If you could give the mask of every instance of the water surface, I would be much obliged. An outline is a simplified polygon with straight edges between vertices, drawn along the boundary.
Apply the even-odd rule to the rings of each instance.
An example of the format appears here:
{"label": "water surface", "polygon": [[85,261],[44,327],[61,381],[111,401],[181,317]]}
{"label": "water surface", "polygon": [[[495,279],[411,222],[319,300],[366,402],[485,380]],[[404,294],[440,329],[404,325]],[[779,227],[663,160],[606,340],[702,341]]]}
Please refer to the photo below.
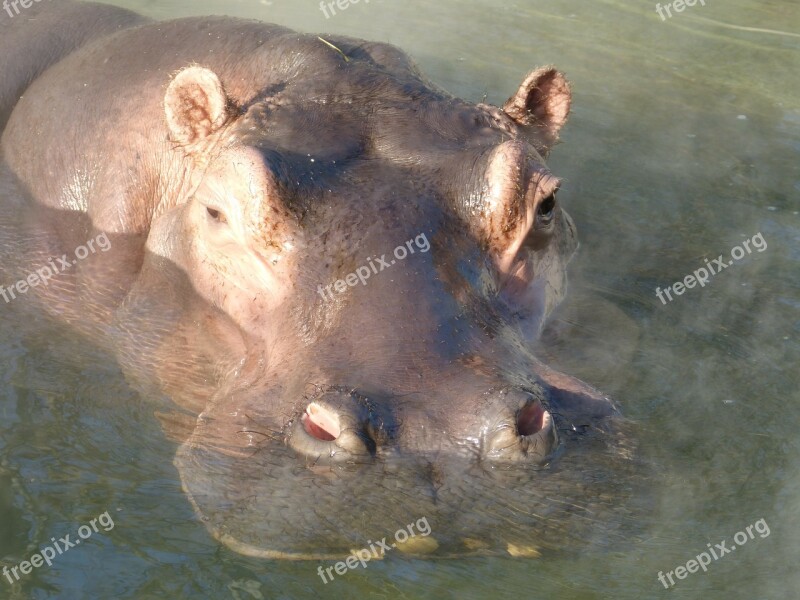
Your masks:
{"label": "water surface", "polygon": [[[255,18],[310,32],[328,32],[391,42],[409,51],[434,82],[471,101],[504,102],[531,67],[553,63],[568,74],[574,89],[573,114],[549,165],[566,180],[561,198],[577,224],[583,246],[572,265],[570,298],[544,336],[541,353],[548,361],[614,395],[642,430],[641,456],[651,467],[652,510],[641,516],[641,535],[610,554],[591,551],[531,560],[488,558],[428,562],[392,558],[351,572],[325,585],[316,574],[317,563],[276,563],[245,558],[220,547],[197,520],[180,487],[172,459],[174,445],[164,437],[146,401],[129,388],[106,356],[65,331],[22,336],[6,311],[0,326],[0,562],[14,566],[54,536],[63,536],[107,510],[116,524],[13,587],[0,579],[0,598],[556,598],[564,600],[606,598],[788,598],[800,587],[800,473],[798,368],[800,311],[800,9],[794,0],[705,2],[661,20],[653,2],[543,0],[498,3],[485,0],[371,0],[326,18],[315,0],[121,1],[114,2],[160,19],[210,13]],[[655,294],[716,258],[760,232],[767,245],[664,305]],[[666,590],[657,578],[717,544],[762,519],[770,529]],[[80,360],[63,360],[64,347]]]}

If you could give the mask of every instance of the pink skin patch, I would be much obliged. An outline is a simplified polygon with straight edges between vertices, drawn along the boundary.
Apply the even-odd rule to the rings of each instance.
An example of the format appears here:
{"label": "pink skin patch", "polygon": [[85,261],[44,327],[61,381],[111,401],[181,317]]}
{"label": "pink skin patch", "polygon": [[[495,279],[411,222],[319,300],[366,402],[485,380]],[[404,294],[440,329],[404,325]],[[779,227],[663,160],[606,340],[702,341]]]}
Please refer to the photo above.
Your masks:
{"label": "pink skin patch", "polygon": [[527,436],[532,435],[542,430],[547,413],[544,409],[539,401],[524,406],[519,412],[517,416],[517,425],[518,433],[523,436]]}
{"label": "pink skin patch", "polygon": [[333,412],[318,404],[312,402],[308,406],[301,420],[307,433],[317,439],[324,441],[333,441],[341,434],[338,416]]}

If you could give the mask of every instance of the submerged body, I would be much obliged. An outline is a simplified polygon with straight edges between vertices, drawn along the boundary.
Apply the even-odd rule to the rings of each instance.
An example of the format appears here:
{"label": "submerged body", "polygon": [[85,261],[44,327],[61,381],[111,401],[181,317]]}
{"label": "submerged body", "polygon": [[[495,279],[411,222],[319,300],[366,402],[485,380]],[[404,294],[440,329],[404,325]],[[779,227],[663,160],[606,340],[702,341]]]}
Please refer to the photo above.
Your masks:
{"label": "submerged body", "polygon": [[[14,227],[2,227],[3,283],[11,289],[59,255],[66,261],[30,281],[25,292],[46,315],[72,326],[112,352],[124,371],[142,389],[165,393],[174,404],[163,423],[180,444],[175,460],[186,493],[212,533],[226,545],[245,554],[282,558],[336,556],[421,517],[430,524],[432,541],[406,549],[440,556],[497,551],[526,557],[580,538],[607,535],[625,512],[619,494],[633,470],[616,407],[591,387],[540,364],[529,350],[543,323],[565,294],[567,265],[577,246],[574,225],[555,199],[559,183],[544,161],[569,113],[570,91],[564,76],[551,67],[534,70],[504,106],[475,105],[453,97],[426,80],[406,54],[391,46],[347,38],[299,34],[284,28],[230,18],[193,18],[156,24],[122,9],[66,2],[32,8],[31,21],[0,25],[0,123],[3,127],[0,202],[22,215]],[[94,239],[98,251],[75,252]],[[45,35],[61,26],[62,36]]]}

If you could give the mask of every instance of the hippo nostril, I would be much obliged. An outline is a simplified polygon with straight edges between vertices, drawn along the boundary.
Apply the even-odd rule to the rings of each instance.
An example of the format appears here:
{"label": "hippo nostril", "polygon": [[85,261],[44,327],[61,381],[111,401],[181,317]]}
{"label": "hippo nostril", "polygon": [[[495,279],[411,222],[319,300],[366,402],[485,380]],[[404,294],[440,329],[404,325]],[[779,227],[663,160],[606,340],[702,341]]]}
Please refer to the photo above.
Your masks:
{"label": "hippo nostril", "polygon": [[331,388],[312,400],[306,397],[307,404],[304,411],[290,422],[286,434],[286,443],[300,455],[313,461],[313,465],[357,463],[370,460],[376,449],[375,443],[370,439],[366,430],[366,419],[360,402],[353,392],[345,392],[339,389]]}
{"label": "hippo nostril", "polygon": [[537,401],[527,404],[517,413],[517,428],[519,435],[524,436],[532,435],[542,430],[545,420],[546,412],[539,401]]}
{"label": "hippo nostril", "polygon": [[302,421],[305,431],[314,438],[324,441],[332,441],[337,439],[341,432],[338,415],[322,406],[312,401],[308,406],[302,417]]}
{"label": "hippo nostril", "polygon": [[549,460],[557,446],[558,438],[553,416],[545,407],[542,400],[538,398],[538,392],[513,391],[500,393],[497,404],[490,404],[489,423],[484,443],[484,450],[486,458],[492,461],[507,462],[523,461],[544,463]]}

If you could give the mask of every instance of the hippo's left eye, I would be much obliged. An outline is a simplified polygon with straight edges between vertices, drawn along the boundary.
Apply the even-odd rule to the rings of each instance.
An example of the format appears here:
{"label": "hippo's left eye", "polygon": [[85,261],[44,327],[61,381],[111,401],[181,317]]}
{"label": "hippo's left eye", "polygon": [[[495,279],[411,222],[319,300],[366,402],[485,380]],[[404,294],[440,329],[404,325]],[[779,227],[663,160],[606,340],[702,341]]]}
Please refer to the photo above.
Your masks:
{"label": "hippo's left eye", "polygon": [[546,228],[552,222],[555,215],[556,203],[555,192],[541,201],[538,207],[536,217],[535,228],[538,229]]}
{"label": "hippo's left eye", "polygon": [[210,218],[215,221],[219,223],[227,223],[227,219],[224,213],[217,209],[211,207],[207,207],[207,212]]}

